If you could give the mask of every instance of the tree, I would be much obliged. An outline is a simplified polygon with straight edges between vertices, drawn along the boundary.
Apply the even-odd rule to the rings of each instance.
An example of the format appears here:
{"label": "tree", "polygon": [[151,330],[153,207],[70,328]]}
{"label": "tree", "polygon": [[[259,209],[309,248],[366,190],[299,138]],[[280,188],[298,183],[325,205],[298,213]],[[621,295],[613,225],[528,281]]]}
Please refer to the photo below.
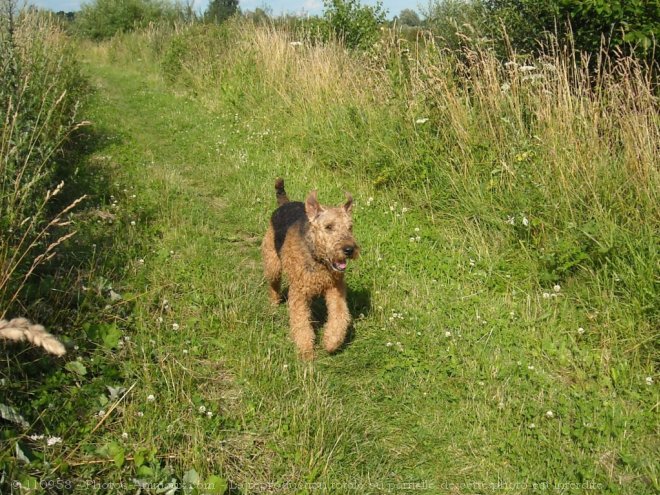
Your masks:
{"label": "tree", "polygon": [[221,23],[238,13],[239,0],[211,0],[207,9],[204,14],[204,17],[207,22]]}
{"label": "tree", "polygon": [[418,14],[414,10],[410,9],[403,9],[398,16],[398,23],[403,26],[416,27],[421,25],[421,20]]}
{"label": "tree", "polygon": [[325,0],[324,21],[330,30],[349,48],[355,48],[366,49],[373,45],[380,35],[380,27],[385,21],[386,13],[383,9],[381,3],[377,2],[375,6],[362,6],[358,0]]}

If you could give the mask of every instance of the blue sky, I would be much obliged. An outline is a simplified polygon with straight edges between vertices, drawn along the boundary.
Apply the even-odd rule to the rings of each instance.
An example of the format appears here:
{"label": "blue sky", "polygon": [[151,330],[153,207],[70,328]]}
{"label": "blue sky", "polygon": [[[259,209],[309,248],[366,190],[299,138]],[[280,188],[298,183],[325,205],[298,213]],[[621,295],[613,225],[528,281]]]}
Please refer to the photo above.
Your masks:
{"label": "blue sky", "polygon": [[[269,6],[275,14],[286,13],[299,13],[304,10],[310,14],[321,14],[324,0],[240,0],[239,6],[244,10],[253,10],[258,7]],[[74,11],[79,10],[80,6],[86,0],[28,0],[28,3],[49,9],[55,11]],[[426,6],[428,0],[382,0],[383,7],[389,12],[389,17],[396,15],[403,9],[410,8],[420,12],[419,6]],[[200,10],[204,10],[209,0],[195,0],[195,6]],[[367,5],[374,5],[376,0],[362,0],[361,3]]]}

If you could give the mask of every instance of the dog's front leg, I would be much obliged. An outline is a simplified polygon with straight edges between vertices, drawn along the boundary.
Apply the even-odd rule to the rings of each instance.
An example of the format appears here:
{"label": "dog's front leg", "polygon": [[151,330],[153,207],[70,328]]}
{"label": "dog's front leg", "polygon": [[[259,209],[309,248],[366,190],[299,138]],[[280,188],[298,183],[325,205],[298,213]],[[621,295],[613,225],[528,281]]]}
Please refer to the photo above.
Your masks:
{"label": "dog's front leg", "polygon": [[336,351],[344,341],[351,319],[346,300],[346,286],[342,280],[326,291],[325,295],[328,314],[328,319],[324,333],[323,340],[325,349],[330,353]]}
{"label": "dog's front leg", "polygon": [[292,286],[289,290],[289,296],[288,300],[290,317],[291,336],[296,344],[303,359],[307,360],[311,360],[314,355],[313,351],[314,341],[314,332],[311,323],[311,317],[310,300],[306,296],[303,291]]}

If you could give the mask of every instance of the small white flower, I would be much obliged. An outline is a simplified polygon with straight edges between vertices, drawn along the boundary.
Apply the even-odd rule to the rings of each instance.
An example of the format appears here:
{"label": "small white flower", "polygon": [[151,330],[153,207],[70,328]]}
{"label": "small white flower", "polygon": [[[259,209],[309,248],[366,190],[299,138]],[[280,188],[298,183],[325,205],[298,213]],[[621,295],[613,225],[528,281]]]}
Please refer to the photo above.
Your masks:
{"label": "small white flower", "polygon": [[131,340],[129,336],[124,336],[124,341],[129,342]]}
{"label": "small white flower", "polygon": [[530,423],[529,425],[529,429],[534,429],[536,427],[535,423]]}
{"label": "small white flower", "polygon": [[189,353],[188,349],[183,349],[182,353],[185,355],[187,355]]}
{"label": "small white flower", "polygon": [[291,45],[289,46],[295,47],[302,46],[303,44],[302,42],[298,41],[293,41],[289,43]]}
{"label": "small white flower", "polygon": [[50,446],[63,442],[61,437],[48,437],[47,441],[47,445]]}
{"label": "small white flower", "polygon": [[533,370],[536,368],[532,365],[528,365],[528,370]]}
{"label": "small white flower", "polygon": [[420,236],[416,236],[415,238],[416,242],[420,242],[421,241],[421,237]]}
{"label": "small white flower", "polygon": [[401,211],[403,212],[401,213],[406,213],[410,210],[407,207],[403,207]]}
{"label": "small white flower", "polygon": [[557,284],[553,286],[553,290],[555,293],[559,293],[561,290],[561,286],[558,284]]}
{"label": "small white flower", "polygon": [[507,218],[506,223],[511,225],[515,225],[515,217],[513,216],[507,216]]}
{"label": "small white flower", "polygon": [[469,263],[470,266],[473,267],[474,267],[476,263],[475,260],[470,258]]}
{"label": "small white flower", "polygon": [[163,319],[160,315],[156,320],[158,324],[162,324],[164,320]]}
{"label": "small white flower", "polygon": [[504,66],[507,68],[514,68],[518,67],[518,66],[517,62],[513,61],[508,61],[504,63]]}
{"label": "small white flower", "polygon": [[151,394],[147,396],[147,400],[151,402],[155,401],[155,396],[152,394]]}
{"label": "small white flower", "polygon": [[647,385],[652,385],[654,382],[653,377],[649,376],[645,378],[645,381]]}
{"label": "small white flower", "polygon": [[367,200],[367,206],[369,206],[373,203],[374,199],[373,197],[369,197]]}
{"label": "small white flower", "polygon": [[126,439],[128,438],[128,434],[127,432],[123,432],[122,434],[122,438]]}
{"label": "small white flower", "polygon": [[138,261],[139,264],[143,264],[145,263],[144,259],[140,258]]}
{"label": "small white flower", "polygon": [[387,342],[386,345],[388,347],[390,347],[394,344],[391,342]]}
{"label": "small white flower", "polygon": [[446,331],[445,334],[444,334],[446,338],[450,338],[452,335],[453,334],[449,331]]}
{"label": "small white flower", "polygon": [[522,72],[529,72],[535,70],[536,68],[535,66],[527,65],[519,67],[519,70]]}
{"label": "small white flower", "polygon": [[414,237],[410,237],[409,240],[411,242],[415,242],[415,238]]}
{"label": "small white flower", "polygon": [[35,441],[43,440],[44,439],[44,435],[43,434],[41,435],[34,434],[27,437],[30,438],[28,439]]}
{"label": "small white flower", "polygon": [[552,419],[554,416],[554,414],[552,410],[548,410],[545,414],[547,418]]}
{"label": "small white flower", "polygon": [[79,350],[79,346],[77,345],[75,345],[74,348],[74,350],[77,350],[75,351]]}
{"label": "small white flower", "polygon": [[579,327],[577,330],[577,332],[580,336],[581,335],[585,333],[585,329],[583,327]]}
{"label": "small white flower", "polygon": [[526,228],[529,224],[529,221],[527,217],[525,216],[523,216],[522,221],[523,224]]}
{"label": "small white flower", "polygon": [[509,83],[505,83],[501,85],[501,91],[503,92],[507,92],[509,91],[511,87]]}
{"label": "small white flower", "polygon": [[97,414],[97,416],[101,417],[105,416],[106,413],[105,410],[99,410]]}
{"label": "small white flower", "polygon": [[549,299],[550,297],[550,293],[546,292],[545,291],[542,295],[543,298],[545,299]]}
{"label": "small white flower", "polygon": [[144,415],[145,414],[141,411],[138,411],[137,414],[138,417],[143,417]]}
{"label": "small white flower", "polygon": [[207,411],[206,415],[207,415],[208,418],[211,418],[213,415],[212,411]]}
{"label": "small white flower", "polygon": [[199,409],[198,409],[201,414],[204,414],[206,411],[206,407],[203,405],[199,406]]}
{"label": "small white flower", "polygon": [[170,255],[174,255],[176,253],[172,250],[170,250],[169,253]]}
{"label": "small white flower", "polygon": [[283,367],[284,370],[287,370],[288,368],[288,364],[284,364]]}
{"label": "small white flower", "polygon": [[498,409],[504,409],[505,407],[505,403],[502,401],[501,400],[498,404]]}
{"label": "small white flower", "polygon": [[180,329],[179,324],[175,323],[172,324],[172,329],[176,331]]}
{"label": "small white flower", "polygon": [[395,210],[395,206],[392,205],[389,207],[390,211],[394,211]]}
{"label": "small white flower", "polygon": [[415,120],[415,122],[416,124],[421,125],[425,124],[430,119],[426,118],[419,118]]}
{"label": "small white flower", "polygon": [[134,221],[132,221],[130,222],[131,226],[135,226],[136,224],[136,222]]}
{"label": "small white flower", "polygon": [[420,228],[419,227],[415,227],[414,231],[417,233],[420,232]]}

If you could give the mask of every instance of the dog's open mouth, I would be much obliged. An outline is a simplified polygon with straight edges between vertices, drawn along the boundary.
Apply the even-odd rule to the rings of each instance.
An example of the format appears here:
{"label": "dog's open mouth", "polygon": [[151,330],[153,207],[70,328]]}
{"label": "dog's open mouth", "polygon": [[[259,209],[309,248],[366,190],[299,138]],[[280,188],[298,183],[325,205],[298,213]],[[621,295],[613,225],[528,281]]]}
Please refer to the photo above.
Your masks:
{"label": "dog's open mouth", "polygon": [[347,266],[347,262],[345,261],[333,261],[331,264],[332,269],[338,272],[343,272],[345,271]]}

